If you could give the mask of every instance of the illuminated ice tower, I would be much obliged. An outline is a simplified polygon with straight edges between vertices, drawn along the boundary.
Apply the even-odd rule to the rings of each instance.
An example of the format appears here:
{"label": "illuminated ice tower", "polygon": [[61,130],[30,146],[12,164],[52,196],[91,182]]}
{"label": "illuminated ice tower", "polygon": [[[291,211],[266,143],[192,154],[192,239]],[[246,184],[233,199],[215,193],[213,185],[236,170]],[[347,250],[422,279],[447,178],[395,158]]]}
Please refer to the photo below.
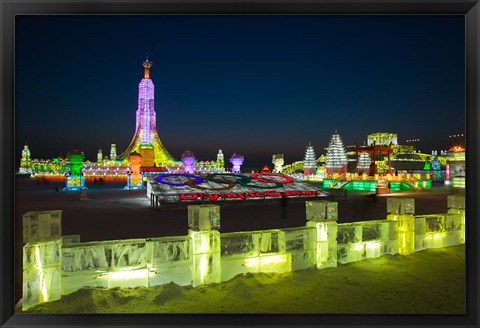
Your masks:
{"label": "illuminated ice tower", "polygon": [[172,157],[164,147],[158,135],[156,128],[156,114],[154,108],[154,84],[150,78],[149,71],[153,64],[148,58],[143,62],[144,72],[144,78],[140,81],[138,91],[138,108],[136,112],[136,128],[134,136],[130,144],[124,152],[119,157],[123,165],[128,165],[128,158],[129,154],[135,151],[139,153],[142,157],[142,166],[145,167],[163,166],[173,164],[174,161]]}
{"label": "illuminated ice tower", "polygon": [[347,174],[347,165],[348,161],[343,143],[340,136],[336,130],[335,130],[331,138],[329,145],[327,149],[326,160],[326,168],[327,174],[339,173],[340,174]]}
{"label": "illuminated ice tower", "polygon": [[24,148],[22,151],[22,156],[20,166],[19,173],[24,174],[28,174],[32,173],[32,171],[31,154],[27,144],[25,144]]}
{"label": "illuminated ice tower", "polygon": [[310,143],[305,152],[303,167],[304,165],[304,175],[313,175],[316,173],[316,169],[317,165],[315,157],[316,157],[314,150]]}
{"label": "illuminated ice tower", "polygon": [[103,155],[101,147],[98,151],[97,156],[97,161],[100,165],[103,161]]}
{"label": "illuminated ice tower", "polygon": [[224,169],[224,154],[223,154],[221,149],[220,148],[217,154],[216,167],[218,169]]}
{"label": "illuminated ice tower", "polygon": [[110,156],[110,160],[115,161],[117,157],[116,146],[116,144],[111,144]]}

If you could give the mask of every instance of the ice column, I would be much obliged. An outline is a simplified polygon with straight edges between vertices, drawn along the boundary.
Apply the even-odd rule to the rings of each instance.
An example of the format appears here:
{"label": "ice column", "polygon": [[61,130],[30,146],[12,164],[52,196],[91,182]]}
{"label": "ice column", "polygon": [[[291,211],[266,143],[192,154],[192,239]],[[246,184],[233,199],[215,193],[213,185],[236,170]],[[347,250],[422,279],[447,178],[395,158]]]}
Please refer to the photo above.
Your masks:
{"label": "ice column", "polygon": [[188,213],[189,235],[192,241],[192,254],[193,258],[192,277],[192,284],[194,287],[205,284],[212,283],[217,283],[221,282],[220,234],[218,230],[220,226],[220,207],[217,205],[192,205],[188,207]]}
{"label": "ice column", "polygon": [[317,252],[316,256],[317,260],[317,268],[337,267],[337,226],[338,210],[337,202],[333,202],[324,200],[306,201],[306,211],[307,227],[315,227],[317,230]]}
{"label": "ice column", "polygon": [[415,251],[415,220],[414,216],[415,206],[415,198],[409,198],[387,197],[387,220],[393,221],[397,221],[398,245],[398,253],[401,255],[409,255]]}
{"label": "ice column", "polygon": [[460,221],[461,225],[462,242],[465,243],[465,196],[461,195],[448,195],[447,198],[447,209],[448,207],[447,218],[453,221]]}
{"label": "ice column", "polygon": [[54,211],[44,211],[28,212],[23,215],[23,240],[25,244],[23,248],[23,284],[22,309],[25,310],[35,305],[46,302],[61,299],[61,251],[62,247],[61,226],[61,210]]}

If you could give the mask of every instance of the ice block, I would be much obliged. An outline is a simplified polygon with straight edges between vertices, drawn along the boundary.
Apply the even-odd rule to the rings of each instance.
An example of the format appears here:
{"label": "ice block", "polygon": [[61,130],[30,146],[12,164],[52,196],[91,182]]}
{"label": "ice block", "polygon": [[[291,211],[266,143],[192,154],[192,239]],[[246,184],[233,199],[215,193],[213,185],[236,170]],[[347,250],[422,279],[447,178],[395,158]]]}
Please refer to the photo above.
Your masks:
{"label": "ice block", "polygon": [[307,221],[321,222],[328,221],[337,221],[338,217],[338,204],[339,203],[325,200],[316,200],[312,201],[305,201],[306,207],[306,217]]}

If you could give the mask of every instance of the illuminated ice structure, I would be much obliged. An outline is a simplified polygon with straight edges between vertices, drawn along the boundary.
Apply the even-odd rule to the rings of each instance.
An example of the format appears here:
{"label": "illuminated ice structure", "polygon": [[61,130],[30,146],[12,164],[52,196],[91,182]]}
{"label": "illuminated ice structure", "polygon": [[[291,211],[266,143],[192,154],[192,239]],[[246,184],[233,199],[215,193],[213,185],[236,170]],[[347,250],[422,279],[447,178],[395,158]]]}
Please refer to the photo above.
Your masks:
{"label": "illuminated ice structure", "polygon": [[414,198],[387,197],[387,219],[345,223],[337,223],[338,213],[338,203],[328,200],[314,200],[306,202],[306,225],[298,227],[238,232],[220,233],[220,207],[216,205],[188,205],[188,235],[121,240],[112,240],[81,243],[79,239],[71,243],[66,242],[76,236],[61,236],[61,211],[28,212],[23,215],[23,288],[22,309],[26,310],[37,304],[57,300],[81,288],[148,287],[171,283],[198,286],[227,281],[238,275],[249,273],[283,273],[315,267],[321,269],[382,256],[395,254],[406,255],[426,249],[465,244],[465,196],[449,195],[447,199],[448,212],[442,214],[414,215],[415,207]]}
{"label": "illuminated ice structure", "polygon": [[326,160],[326,171],[329,176],[334,173],[343,174],[347,174],[347,166],[348,160],[346,154],[345,148],[342,141],[340,136],[336,130],[335,130],[331,138],[329,145],[327,149]]}
{"label": "illuminated ice structure", "polygon": [[450,149],[446,154],[446,174],[445,185],[450,186],[456,188],[465,188],[465,174],[466,170],[465,161],[465,148],[459,146],[455,146]]}
{"label": "illuminated ice structure", "polygon": [[97,163],[102,164],[103,162],[103,156],[102,149],[99,149],[97,155]]}
{"label": "illuminated ice structure", "polygon": [[316,174],[317,165],[315,152],[313,148],[310,143],[306,149],[303,165],[304,171],[304,175],[309,176],[307,175],[312,175]]}
{"label": "illuminated ice structure", "polygon": [[231,156],[230,161],[233,165],[231,173],[240,173],[240,168],[244,161],[244,156],[240,155],[238,155],[235,153]]}
{"label": "illuminated ice structure", "polygon": [[195,165],[195,157],[193,153],[191,151],[187,150],[182,153],[182,158],[181,156],[184,173],[194,173]]}
{"label": "illuminated ice structure", "polygon": [[78,150],[75,150],[70,152],[67,156],[69,163],[69,170],[66,174],[66,187],[62,190],[67,191],[75,191],[83,189],[89,189],[85,185],[85,181],[84,177],[82,173],[82,169],[84,166],[83,162],[84,158],[84,153]]}
{"label": "illuminated ice structure", "polygon": [[224,169],[224,154],[223,154],[221,149],[220,148],[217,154],[216,165],[214,166],[218,169]]}
{"label": "illuminated ice structure", "polygon": [[358,165],[358,174],[360,175],[364,174],[364,173],[368,175],[369,173],[371,163],[371,159],[369,154],[365,152],[363,152],[359,154]]}
{"label": "illuminated ice structure", "polygon": [[154,84],[150,78],[149,71],[154,63],[147,58],[143,63],[144,71],[144,78],[140,81],[138,89],[138,108],[136,112],[136,123],[134,136],[130,144],[124,152],[118,157],[124,165],[128,165],[128,155],[135,151],[142,155],[143,167],[159,167],[174,164],[174,159],[168,152],[163,145],[158,135],[156,128],[156,113],[154,109]]}
{"label": "illuminated ice structure", "polygon": [[130,170],[127,179],[127,185],[124,189],[141,189],[143,186],[143,182],[142,175],[140,171],[140,168],[142,164],[142,157],[139,153],[135,152],[134,152],[129,155],[129,166]]}
{"label": "illuminated ice structure", "polygon": [[274,164],[274,168],[273,172],[276,173],[282,173],[284,161],[284,154],[274,154],[272,157],[272,163]]}
{"label": "illuminated ice structure", "polygon": [[31,156],[30,151],[27,144],[25,144],[24,148],[22,151],[22,155],[19,172],[21,174],[31,174],[32,172],[32,167]]}

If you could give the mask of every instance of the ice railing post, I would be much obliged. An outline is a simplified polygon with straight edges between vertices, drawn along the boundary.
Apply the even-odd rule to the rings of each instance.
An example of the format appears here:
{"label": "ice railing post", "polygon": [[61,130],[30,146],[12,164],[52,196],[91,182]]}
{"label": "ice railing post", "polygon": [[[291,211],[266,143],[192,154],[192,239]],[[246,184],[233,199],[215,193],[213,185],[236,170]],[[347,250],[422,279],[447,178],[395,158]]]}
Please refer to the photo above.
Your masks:
{"label": "ice railing post", "polygon": [[193,259],[192,264],[192,284],[194,287],[205,284],[212,283],[217,283],[221,282],[221,269],[220,246],[220,234],[218,230],[220,227],[220,206],[216,205],[190,205],[188,208],[188,216],[189,234],[192,244],[192,255]]}
{"label": "ice railing post", "polygon": [[465,243],[465,220],[466,216],[465,211],[465,195],[447,195],[447,207],[448,209],[447,216],[450,220],[455,221],[459,220],[462,225],[461,229],[462,237],[462,242]]}
{"label": "ice railing post", "polygon": [[413,198],[387,197],[387,220],[393,221],[397,221],[398,245],[398,253],[401,255],[408,255],[414,253],[415,249],[415,220],[414,216],[415,210],[415,199]]}
{"label": "ice railing post", "polygon": [[338,209],[338,203],[326,200],[316,200],[312,201],[306,201],[306,227],[315,227],[317,231],[317,236],[316,240],[317,244],[316,253],[316,258],[317,268],[320,269],[337,266],[337,229]]}
{"label": "ice railing post", "polygon": [[25,310],[35,305],[46,302],[57,300],[61,299],[61,255],[62,247],[61,224],[61,210],[54,210],[52,211],[36,211],[28,212],[23,215],[23,284],[22,309]]}

